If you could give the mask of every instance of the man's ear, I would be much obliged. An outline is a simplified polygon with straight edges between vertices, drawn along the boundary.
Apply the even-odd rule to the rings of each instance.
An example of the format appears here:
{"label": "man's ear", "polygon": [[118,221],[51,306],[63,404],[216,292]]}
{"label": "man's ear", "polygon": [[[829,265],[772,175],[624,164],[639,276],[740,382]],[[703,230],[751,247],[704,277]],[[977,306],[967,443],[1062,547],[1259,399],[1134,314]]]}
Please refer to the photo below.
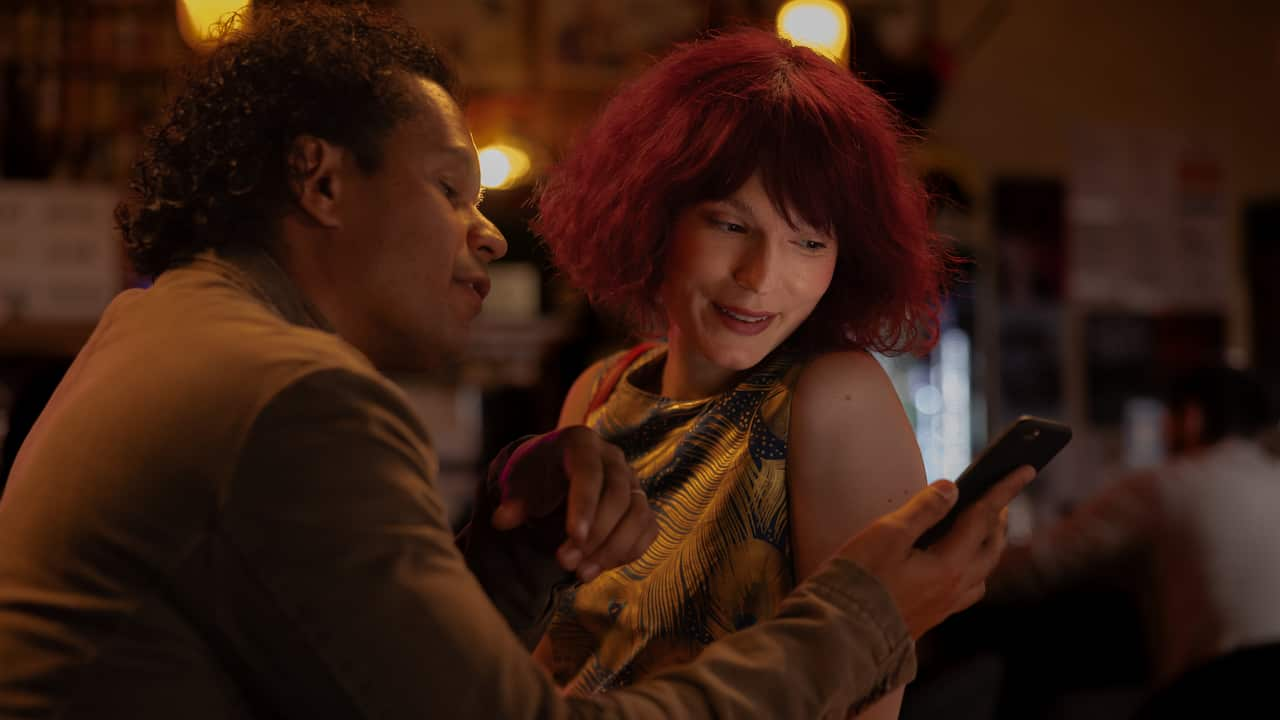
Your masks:
{"label": "man's ear", "polygon": [[339,206],[343,189],[341,178],[344,165],[349,159],[344,149],[325,140],[311,135],[302,135],[295,139],[289,155],[290,184],[296,205],[310,221],[327,228],[339,228],[342,224]]}

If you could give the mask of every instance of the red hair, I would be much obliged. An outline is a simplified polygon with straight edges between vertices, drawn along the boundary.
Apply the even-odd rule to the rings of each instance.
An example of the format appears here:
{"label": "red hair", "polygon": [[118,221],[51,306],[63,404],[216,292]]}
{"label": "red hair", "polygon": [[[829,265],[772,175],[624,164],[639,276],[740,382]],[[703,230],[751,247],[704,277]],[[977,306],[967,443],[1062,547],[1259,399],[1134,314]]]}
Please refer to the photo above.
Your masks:
{"label": "red hair", "polygon": [[541,192],[534,228],[544,239],[558,268],[600,308],[619,313],[643,330],[661,327],[664,317],[654,302],[661,282],[668,235],[677,214],[693,204],[731,196],[757,169],[773,205],[790,221],[789,208],[811,226],[831,233],[840,245],[835,275],[823,299],[791,340],[814,352],[853,348],[890,352],[927,352],[936,340],[939,312],[951,262],[929,227],[926,193],[917,179],[902,166],[901,144],[905,136],[890,105],[843,67],[764,30],[744,29],[681,46],[618,92],[550,175]]}

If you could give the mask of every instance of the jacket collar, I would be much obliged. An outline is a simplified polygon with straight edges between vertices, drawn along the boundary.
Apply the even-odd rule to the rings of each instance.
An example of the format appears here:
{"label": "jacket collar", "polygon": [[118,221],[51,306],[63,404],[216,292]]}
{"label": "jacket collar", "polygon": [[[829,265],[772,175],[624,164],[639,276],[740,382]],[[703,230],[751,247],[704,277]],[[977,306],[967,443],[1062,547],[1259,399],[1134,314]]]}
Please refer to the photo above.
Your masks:
{"label": "jacket collar", "polygon": [[197,255],[189,266],[212,271],[244,289],[259,299],[291,324],[333,332],[333,328],[315,306],[308,301],[294,282],[267,250],[253,245],[205,251]]}

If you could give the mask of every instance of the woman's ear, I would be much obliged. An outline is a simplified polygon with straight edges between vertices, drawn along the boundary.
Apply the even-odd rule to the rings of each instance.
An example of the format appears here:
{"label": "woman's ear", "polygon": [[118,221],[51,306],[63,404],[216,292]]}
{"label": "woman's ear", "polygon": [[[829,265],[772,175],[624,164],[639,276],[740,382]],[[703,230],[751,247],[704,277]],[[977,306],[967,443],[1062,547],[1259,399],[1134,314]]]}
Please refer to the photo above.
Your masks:
{"label": "woman's ear", "polygon": [[289,158],[290,185],[297,207],[315,224],[328,228],[340,228],[342,224],[339,208],[342,190],[341,172],[348,159],[348,153],[342,148],[323,139],[304,134],[295,139]]}

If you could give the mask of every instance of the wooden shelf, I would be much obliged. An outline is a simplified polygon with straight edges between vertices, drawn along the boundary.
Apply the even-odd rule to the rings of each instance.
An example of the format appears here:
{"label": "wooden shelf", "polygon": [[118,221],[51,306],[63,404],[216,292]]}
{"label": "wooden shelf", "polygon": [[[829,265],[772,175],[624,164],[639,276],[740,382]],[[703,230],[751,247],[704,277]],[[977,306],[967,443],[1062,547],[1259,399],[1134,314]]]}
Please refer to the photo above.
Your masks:
{"label": "wooden shelf", "polygon": [[56,322],[12,321],[0,324],[0,357],[30,356],[39,357],[70,357],[76,355],[92,332],[95,324],[86,322],[62,321]]}

